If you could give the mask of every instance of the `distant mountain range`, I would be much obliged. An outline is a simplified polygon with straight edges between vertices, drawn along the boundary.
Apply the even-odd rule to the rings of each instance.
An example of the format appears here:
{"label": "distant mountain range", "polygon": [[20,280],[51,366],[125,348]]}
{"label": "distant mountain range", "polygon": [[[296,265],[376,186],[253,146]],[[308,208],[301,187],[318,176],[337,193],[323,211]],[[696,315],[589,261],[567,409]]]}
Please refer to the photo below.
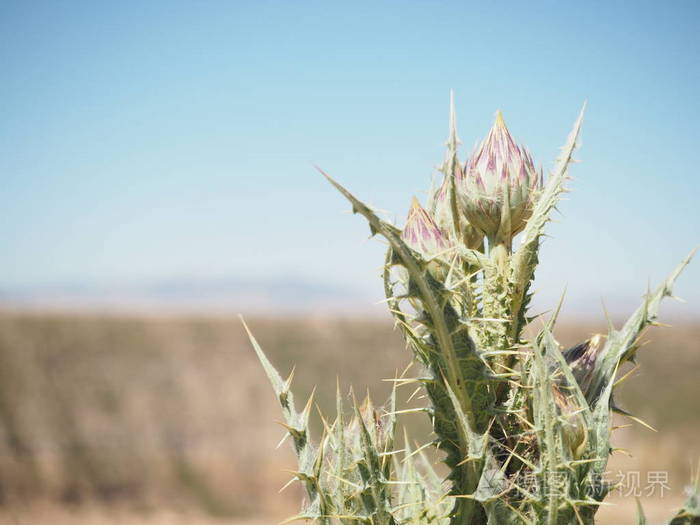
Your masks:
{"label": "distant mountain range", "polygon": [[[40,311],[81,311],[155,313],[230,314],[272,315],[276,316],[343,315],[386,316],[386,307],[382,303],[381,288],[378,282],[376,295],[371,292],[315,282],[294,277],[270,279],[214,278],[209,279],[183,278],[136,284],[110,285],[65,285],[22,287],[0,287],[0,309]],[[570,297],[565,300],[562,318],[587,320],[604,318],[603,301],[597,297]],[[619,296],[605,297],[605,306],[613,318],[620,319],[630,314],[641,302],[641,297]],[[662,318],[667,320],[684,319],[697,319],[697,309],[668,299],[662,310]],[[557,302],[556,294],[535,295],[532,313],[545,312]]]}
{"label": "distant mountain range", "polygon": [[220,278],[216,279],[174,279],[152,283],[115,285],[67,285],[20,287],[0,287],[0,306],[6,309],[39,310],[155,311],[205,313],[220,312],[264,314],[305,315],[320,313],[354,314],[383,312],[376,304],[380,297],[372,298],[370,294],[353,291],[341,287],[319,284],[296,278],[282,278],[264,281],[254,279]]}

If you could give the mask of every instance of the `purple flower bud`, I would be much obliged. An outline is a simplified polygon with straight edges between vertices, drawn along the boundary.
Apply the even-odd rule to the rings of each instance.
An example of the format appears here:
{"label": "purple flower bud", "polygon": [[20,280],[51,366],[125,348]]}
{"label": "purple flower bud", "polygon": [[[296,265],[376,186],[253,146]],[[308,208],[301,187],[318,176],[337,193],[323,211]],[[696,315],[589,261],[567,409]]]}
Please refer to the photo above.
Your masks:
{"label": "purple flower bud", "polygon": [[565,351],[564,356],[572,371],[572,373],[582,391],[590,402],[597,397],[599,392],[591,390],[593,377],[599,356],[599,353],[602,348],[601,344],[602,338],[601,334],[596,334],[595,336]]}
{"label": "purple flower bud", "polygon": [[406,224],[401,235],[402,240],[411,248],[427,258],[430,258],[443,252],[450,248],[451,244],[447,237],[441,230],[425,209],[421,207],[417,199],[413,197],[412,206],[409,212]]}
{"label": "purple flower bud", "polygon": [[541,175],[535,168],[531,156],[524,147],[517,145],[510,133],[499,110],[494,124],[486,138],[466,162],[464,171],[458,182],[460,206],[469,223],[494,242],[510,242],[513,236],[522,230],[531,213],[533,205],[541,185]]}

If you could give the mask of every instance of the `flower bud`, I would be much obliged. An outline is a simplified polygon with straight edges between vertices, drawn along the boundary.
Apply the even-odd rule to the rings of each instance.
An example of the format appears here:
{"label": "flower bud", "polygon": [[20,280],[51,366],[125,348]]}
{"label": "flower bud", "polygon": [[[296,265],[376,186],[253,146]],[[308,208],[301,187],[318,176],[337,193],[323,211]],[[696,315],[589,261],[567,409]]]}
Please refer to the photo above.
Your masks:
{"label": "flower bud", "polygon": [[470,224],[487,236],[491,243],[509,243],[516,234],[522,230],[532,211],[533,204],[542,181],[541,173],[535,169],[531,155],[523,147],[516,144],[507,127],[499,110],[494,124],[486,138],[467,161],[459,185],[460,202],[462,210]]}
{"label": "flower bud", "polygon": [[424,258],[429,259],[449,249],[452,245],[448,238],[441,230],[425,209],[421,207],[417,199],[413,197],[412,206],[409,212],[406,224],[401,235],[402,240],[411,248],[421,254]]}
{"label": "flower bud", "polygon": [[584,395],[590,403],[598,396],[599,392],[592,391],[592,380],[594,375],[599,353],[601,346],[602,337],[599,333],[591,338],[575,346],[570,348],[563,353],[565,359],[571,368],[572,373]]}
{"label": "flower bud", "polygon": [[579,407],[571,395],[567,395],[558,386],[554,384],[553,389],[554,399],[563,423],[561,428],[563,441],[569,448],[574,459],[579,459],[582,455],[588,442],[587,428]]}
{"label": "flower bud", "polygon": [[[471,249],[479,249],[483,243],[483,234],[470,225],[464,216],[457,217],[459,231],[456,231],[450,194],[450,177],[445,176],[440,187],[435,190],[430,203],[431,214],[436,224],[440,230],[458,242]],[[456,164],[455,171],[455,181],[460,180],[462,176],[462,167]]]}
{"label": "flower bud", "polygon": [[[585,422],[581,416],[579,407],[570,391],[570,384],[567,388],[566,382],[560,379],[560,384],[555,384],[553,388],[556,402],[565,423],[562,429],[565,442],[569,445],[574,458],[579,458],[583,452],[587,443],[587,432]],[[599,333],[591,338],[563,352],[564,357],[580,389],[586,398],[588,403],[592,403],[594,397],[598,396],[591,391],[591,380],[593,376],[601,344],[602,337]]]}

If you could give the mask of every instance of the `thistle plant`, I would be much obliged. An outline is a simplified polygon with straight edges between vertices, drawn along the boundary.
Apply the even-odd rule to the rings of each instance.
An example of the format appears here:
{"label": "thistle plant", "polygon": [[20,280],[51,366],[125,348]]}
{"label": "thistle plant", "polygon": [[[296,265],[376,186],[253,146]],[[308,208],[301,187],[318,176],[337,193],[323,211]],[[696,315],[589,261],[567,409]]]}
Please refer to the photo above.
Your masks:
{"label": "thistle plant", "polygon": [[[641,305],[619,329],[609,323],[608,332],[564,350],[556,340],[555,327],[561,302],[547,320],[535,323],[529,312],[533,281],[544,231],[566,188],[585,108],[581,111],[547,181],[535,166],[531,154],[512,137],[500,112],[486,138],[464,163],[459,162],[455,108],[452,100],[446,157],[439,169],[441,179],[431,188],[425,209],[414,197],[404,228],[392,225],[324,172],[326,178],[368,222],[372,235],[381,235],[388,243],[383,274],[387,305],[421,369],[413,378],[404,374],[394,379],[394,389],[386,405],[377,409],[369,398],[360,403],[352,397],[350,410],[346,412],[343,397],[338,391],[336,415],[329,420],[321,415],[323,431],[317,442],[311,439],[309,423],[313,403],[310,399],[300,411],[295,405],[290,380],[281,378],[250,333],[250,338],[277,395],[299,462],[294,478],[304,485],[307,497],[301,512],[292,519],[312,520],[320,524],[434,524],[445,525],[490,524],[590,524],[611,487],[603,480],[611,446],[613,399],[620,367],[635,357],[643,330],[655,324],[661,300],[671,295],[673,283],[690,259],[690,254],[655,290],[647,292]],[[426,395],[428,406],[418,409],[429,417],[433,432],[429,444],[416,448],[397,436],[397,415],[407,411],[396,408],[396,388],[416,384]],[[686,504],[669,523],[700,524],[697,482]],[[426,448],[435,448],[447,469],[435,469]],[[637,523],[646,523],[641,509]],[[538,330],[524,330],[531,323]]]}

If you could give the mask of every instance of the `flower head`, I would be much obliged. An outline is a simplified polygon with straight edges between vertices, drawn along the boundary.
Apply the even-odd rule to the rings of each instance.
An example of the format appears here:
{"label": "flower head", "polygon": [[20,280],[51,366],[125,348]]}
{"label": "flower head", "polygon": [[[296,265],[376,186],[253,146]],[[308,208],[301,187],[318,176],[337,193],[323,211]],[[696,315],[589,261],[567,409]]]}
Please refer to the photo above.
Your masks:
{"label": "flower head", "polygon": [[577,345],[570,348],[563,353],[566,361],[571,368],[574,377],[583,393],[589,401],[593,401],[600,392],[592,391],[592,382],[601,349],[602,335],[596,334],[591,338]]}
{"label": "flower head", "polygon": [[494,124],[485,139],[467,161],[460,178],[460,203],[469,223],[479,230],[493,242],[510,242],[513,236],[522,230],[531,213],[535,197],[542,181],[541,173],[536,170],[531,156],[525,148],[516,144],[507,127],[499,110]]}
{"label": "flower head", "polygon": [[425,209],[421,206],[415,196],[412,201],[412,205],[408,215],[407,221],[401,235],[402,240],[411,248],[427,258],[431,258],[450,248],[451,243],[447,237]]}

